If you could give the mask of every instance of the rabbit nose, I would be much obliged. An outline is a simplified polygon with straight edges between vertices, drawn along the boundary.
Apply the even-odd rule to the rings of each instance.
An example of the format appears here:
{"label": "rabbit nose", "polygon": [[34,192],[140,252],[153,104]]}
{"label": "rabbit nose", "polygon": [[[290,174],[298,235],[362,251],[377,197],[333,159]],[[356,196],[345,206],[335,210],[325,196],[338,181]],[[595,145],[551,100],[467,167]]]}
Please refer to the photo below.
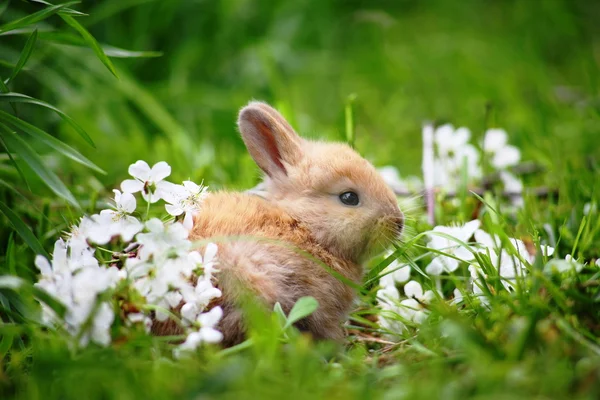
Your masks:
{"label": "rabbit nose", "polygon": [[393,221],[395,225],[395,229],[396,229],[398,235],[399,235],[403,232],[404,224],[404,217],[402,213],[400,213],[400,214],[394,217]]}

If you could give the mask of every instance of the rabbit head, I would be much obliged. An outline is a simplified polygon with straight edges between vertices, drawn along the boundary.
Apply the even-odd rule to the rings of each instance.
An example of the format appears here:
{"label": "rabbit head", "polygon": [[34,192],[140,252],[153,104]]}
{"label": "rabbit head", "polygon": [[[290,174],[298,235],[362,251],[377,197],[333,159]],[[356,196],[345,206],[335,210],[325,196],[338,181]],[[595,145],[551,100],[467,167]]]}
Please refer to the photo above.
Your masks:
{"label": "rabbit head", "polygon": [[297,220],[306,225],[318,243],[336,256],[359,263],[384,247],[399,236],[403,228],[404,219],[394,194],[372,165],[346,144],[311,141],[301,138],[277,111],[265,103],[252,102],[240,111],[238,123],[242,138],[251,156],[266,175],[265,180],[268,200],[283,209]]}

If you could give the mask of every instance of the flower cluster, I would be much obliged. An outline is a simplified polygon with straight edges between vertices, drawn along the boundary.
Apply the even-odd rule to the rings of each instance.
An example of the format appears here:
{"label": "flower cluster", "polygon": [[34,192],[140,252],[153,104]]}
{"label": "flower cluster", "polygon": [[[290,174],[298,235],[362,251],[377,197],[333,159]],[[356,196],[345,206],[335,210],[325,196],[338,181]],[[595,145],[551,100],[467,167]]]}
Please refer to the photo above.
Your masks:
{"label": "flower cluster", "polygon": [[[389,331],[396,332],[402,332],[406,327],[405,322],[412,322],[419,325],[427,316],[427,310],[425,307],[434,298],[434,294],[432,290],[424,291],[422,287],[417,281],[413,280],[407,282],[410,278],[410,266],[401,264],[396,259],[383,270],[383,274],[380,280],[381,289],[377,292],[377,296],[382,312],[380,321],[383,328]],[[405,299],[401,300],[399,291],[395,285],[405,283],[404,288]]]}
{"label": "flower cluster", "polygon": [[[482,141],[477,147],[471,143],[471,133],[469,129],[464,127],[455,128],[450,124],[444,124],[434,129],[430,126],[424,127],[424,151],[432,154],[424,154],[423,171],[425,177],[430,177],[431,182],[424,182],[435,188],[440,188],[446,191],[455,191],[463,184],[477,184],[482,180],[485,167],[496,172],[506,192],[517,194],[522,192],[523,188],[522,181],[509,170],[521,161],[521,155],[518,148],[508,144],[508,134],[502,129],[488,129],[485,133]],[[414,177],[402,178],[396,168],[392,166],[385,166],[378,170],[386,182],[398,192],[410,191],[417,192],[424,189],[424,183],[418,178]],[[425,137],[427,132],[431,132],[431,146],[425,146]]]}
{"label": "flower cluster", "polygon": [[[409,265],[399,265],[397,259],[383,270],[380,280],[380,290],[376,293],[381,310],[380,325],[389,332],[401,333],[406,327],[405,323],[410,322],[418,326],[428,317],[427,305],[436,297],[443,298],[440,283],[440,276],[444,274],[454,274],[462,264],[468,267],[470,281],[468,286],[472,295],[480,299],[481,303],[487,304],[489,300],[484,293],[488,292],[482,285],[487,285],[489,268],[485,268],[479,262],[486,262],[492,267],[494,275],[507,291],[513,291],[519,278],[526,276],[530,267],[536,260],[536,256],[531,254],[522,240],[508,237],[503,245],[499,236],[490,234],[483,230],[478,219],[459,226],[437,226],[426,234],[429,239],[428,246],[433,256],[424,269],[435,285],[435,289],[424,291],[421,285],[414,280],[405,283],[403,289],[405,297],[401,297],[397,285],[409,281],[410,269]],[[570,270],[579,271],[583,266],[568,256],[563,260],[553,259],[546,264],[545,271],[549,273],[564,272]],[[463,300],[463,294],[457,287],[453,293],[452,304],[460,304]],[[554,254],[554,248],[541,245],[541,256],[550,257]]]}
{"label": "flower cluster", "polygon": [[[218,306],[204,313],[212,300],[221,296],[221,291],[213,286],[213,277],[217,270],[217,246],[212,243],[206,245],[202,255],[187,237],[193,226],[193,216],[200,208],[207,193],[207,187],[186,181],[180,186],[164,180],[171,174],[171,167],[163,161],[151,167],[145,161],[139,161],[129,167],[129,173],[134,178],[123,181],[120,190],[114,190],[114,206],[91,216],[82,218],[77,226],[73,227],[66,240],[60,239],[56,242],[51,262],[41,255],[36,258],[36,265],[42,274],[37,285],[61,302],[67,309],[62,319],[50,307],[43,305],[43,321],[49,325],[62,326],[84,346],[91,342],[106,346],[111,342],[111,329],[117,315],[125,317],[124,326],[141,325],[149,332],[154,321],[163,322],[172,316],[188,334],[187,339],[176,352],[194,349],[202,342],[213,343],[221,341],[221,334],[215,328],[223,312]],[[136,214],[137,205],[135,193],[139,193],[148,205],[164,200],[167,213],[176,218],[164,222],[156,217],[141,221]],[[119,309],[123,302],[116,301],[117,293],[120,298],[138,299],[132,308]],[[181,321],[171,313],[173,309],[181,309]]]}

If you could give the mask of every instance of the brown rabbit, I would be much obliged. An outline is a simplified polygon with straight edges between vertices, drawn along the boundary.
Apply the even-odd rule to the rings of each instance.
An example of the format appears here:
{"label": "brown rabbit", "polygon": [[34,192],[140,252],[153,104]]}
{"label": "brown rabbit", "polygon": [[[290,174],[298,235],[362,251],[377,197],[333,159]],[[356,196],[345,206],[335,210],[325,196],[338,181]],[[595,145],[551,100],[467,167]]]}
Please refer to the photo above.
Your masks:
{"label": "brown rabbit", "polygon": [[329,273],[322,263],[351,281],[360,283],[362,275],[361,263],[402,231],[403,217],[394,195],[372,165],[347,145],[303,140],[277,111],[265,103],[251,102],[239,113],[238,126],[249,153],[265,174],[267,198],[245,193],[217,192],[207,197],[200,212],[195,217],[190,239],[195,240],[226,236],[242,238],[219,242],[219,263],[218,286],[224,294],[218,303],[224,308],[224,315],[219,327],[224,335],[223,345],[231,346],[244,340],[245,329],[241,313],[237,307],[247,289],[271,308],[278,301],[286,313],[301,296],[314,296],[320,305],[316,312],[297,324],[299,328],[310,332],[315,338],[340,339],[345,335],[342,326],[354,297],[353,290]]}

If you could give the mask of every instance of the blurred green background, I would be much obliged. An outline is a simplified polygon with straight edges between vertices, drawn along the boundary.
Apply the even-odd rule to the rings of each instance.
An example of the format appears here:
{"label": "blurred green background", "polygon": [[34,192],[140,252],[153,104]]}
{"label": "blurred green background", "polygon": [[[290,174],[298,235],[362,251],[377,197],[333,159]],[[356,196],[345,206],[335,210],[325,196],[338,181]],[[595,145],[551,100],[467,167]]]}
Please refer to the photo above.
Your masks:
{"label": "blurred green background", "polygon": [[[382,1],[116,0],[86,1],[68,6],[89,15],[73,17],[97,39],[116,67],[117,79],[58,13],[15,30],[2,30],[6,23],[33,15],[50,6],[39,1],[0,0],[0,77],[6,80],[19,62],[35,27],[39,34],[24,69],[0,91],[22,93],[50,103],[70,115],[94,139],[94,149],[70,125],[50,110],[24,103],[9,104],[0,92],[0,111],[15,115],[74,147],[107,173],[100,174],[72,161],[20,129],[16,133],[33,148],[47,170],[55,172],[83,207],[79,211],[51,191],[15,151],[13,155],[27,182],[20,175],[4,148],[0,147],[0,199],[37,238],[48,252],[59,234],[85,212],[97,212],[127,174],[128,166],[140,158],[152,164],[164,159],[173,167],[172,181],[203,180],[212,188],[244,189],[255,185],[261,177],[236,133],[235,120],[239,108],[252,99],[265,100],[278,107],[303,136],[345,141],[344,109],[352,97],[358,150],[378,166],[393,165],[404,175],[420,175],[422,122],[428,120],[470,127],[476,143],[488,127],[504,127],[527,160],[541,164],[546,172],[525,178],[527,186],[546,186],[559,191],[559,199],[550,201],[529,199],[516,222],[531,234],[534,227],[561,238],[561,257],[579,238],[583,204],[600,196],[600,2],[587,0],[474,0]],[[227,370],[199,376],[211,367],[202,358],[182,365],[157,357],[155,338],[75,356],[42,334],[35,324],[22,324],[14,334],[21,351],[12,354],[6,371],[0,372],[0,384],[17,370],[20,384],[35,382],[29,396],[44,398],[44,388],[54,387],[56,397],[65,398],[60,389],[69,386],[73,398],[88,397],[99,381],[98,398],[148,395],[193,397],[200,389],[218,392],[229,386],[234,395],[253,392],[248,387],[292,395],[291,387],[328,398],[345,397],[346,391],[366,398],[381,388],[372,382],[395,384],[401,366],[381,368],[374,354],[361,347],[340,356],[345,369],[328,364],[326,384],[322,352],[316,352],[303,342],[289,347],[281,358],[278,338],[268,338],[255,349],[257,359],[232,358]],[[515,314],[509,307],[498,307],[491,319],[480,318],[481,337],[471,334],[471,319],[463,320],[464,336],[489,345],[489,354],[465,340],[466,356],[454,370],[456,360],[438,346],[439,332],[423,335],[425,346],[397,347],[400,359],[414,361],[414,385],[399,388],[388,397],[409,393],[414,398],[464,398],[463,393],[503,393],[506,387],[549,395],[570,393],[571,373],[587,385],[586,366],[565,361],[566,343],[582,341],[576,335],[539,354],[545,357],[517,365],[499,360],[493,369],[483,368],[501,352],[504,328]],[[0,274],[9,273],[34,281],[33,253],[3,215],[0,227]],[[28,321],[23,295],[0,298],[12,322]],[[579,245],[588,260],[599,256],[600,246],[594,235],[583,232]],[[431,363],[420,362],[434,354],[429,348],[440,353]],[[531,310],[528,302],[515,315]]]}
{"label": "blurred green background", "polygon": [[[599,133],[598,65],[600,61],[600,3],[591,1],[446,1],[442,0],[420,1],[190,1],[106,0],[84,2],[76,8],[90,15],[78,19],[102,43],[130,50],[159,51],[162,57],[139,59],[112,59],[120,72],[117,81],[87,49],[40,40],[25,73],[10,89],[37,97],[60,107],[82,125],[98,145],[95,151],[52,115],[24,105],[20,110],[27,118],[73,145],[109,173],[98,178],[103,185],[112,186],[125,176],[128,164],[138,159],[170,162],[177,178],[205,179],[212,184],[250,186],[257,177],[235,131],[236,111],[252,98],[271,102],[280,108],[304,136],[344,140],[343,109],[349,95],[356,94],[357,149],[379,165],[393,164],[406,174],[420,173],[420,127],[423,120],[447,121],[470,127],[477,138],[487,126],[503,126],[528,157],[553,165],[562,153],[597,154]],[[4,60],[13,64],[26,37],[22,35],[2,36],[0,51]],[[56,159],[55,167],[65,180],[85,186],[87,175]],[[2,19],[6,20],[40,6],[13,0]],[[66,25],[59,19],[49,19],[43,24],[56,30]]]}

